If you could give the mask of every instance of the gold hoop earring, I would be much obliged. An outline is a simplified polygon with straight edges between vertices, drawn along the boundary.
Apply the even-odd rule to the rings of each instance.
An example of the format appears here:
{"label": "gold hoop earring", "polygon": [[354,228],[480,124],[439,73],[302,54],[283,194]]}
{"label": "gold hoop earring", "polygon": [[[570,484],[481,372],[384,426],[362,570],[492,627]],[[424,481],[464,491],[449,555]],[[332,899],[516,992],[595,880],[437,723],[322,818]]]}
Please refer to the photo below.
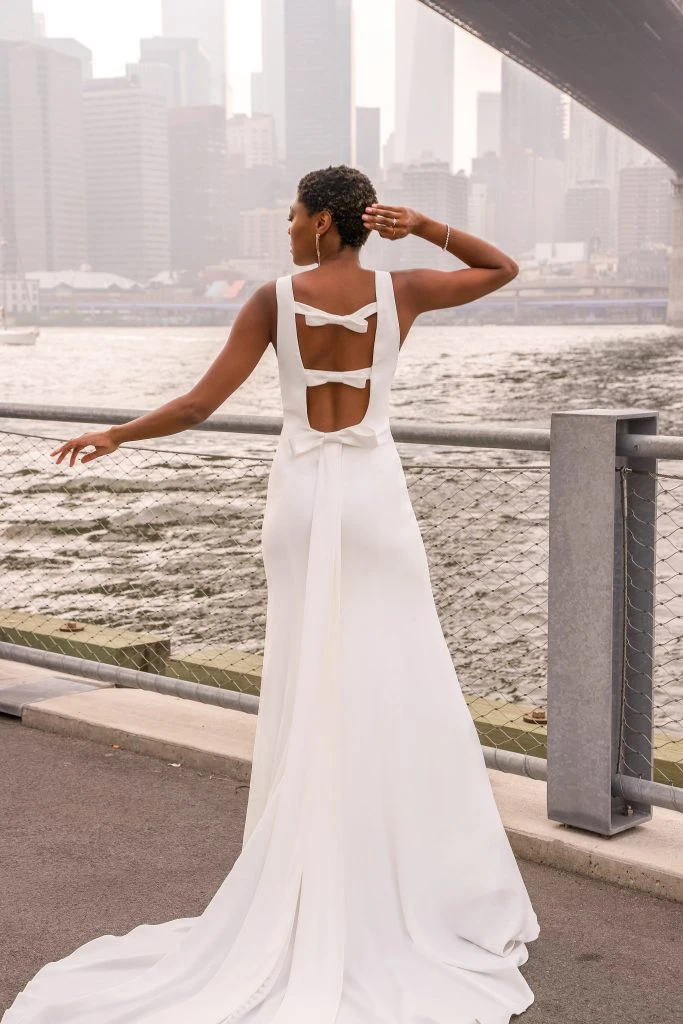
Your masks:
{"label": "gold hoop earring", "polygon": [[318,266],[320,266],[321,262],[320,251],[319,240],[320,236],[319,233],[316,233],[316,247]]}

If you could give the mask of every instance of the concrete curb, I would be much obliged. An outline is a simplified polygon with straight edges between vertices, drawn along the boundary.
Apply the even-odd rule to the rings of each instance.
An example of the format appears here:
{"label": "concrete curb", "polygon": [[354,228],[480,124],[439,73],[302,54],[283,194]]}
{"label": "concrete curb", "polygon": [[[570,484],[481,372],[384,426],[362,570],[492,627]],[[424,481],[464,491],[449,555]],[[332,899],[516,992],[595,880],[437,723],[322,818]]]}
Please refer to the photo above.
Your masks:
{"label": "concrete curb", "polygon": [[45,699],[25,706],[21,724],[69,737],[87,739],[106,744],[117,744],[129,750],[229,777],[248,784],[250,778],[256,716],[168,695],[133,689],[108,687],[100,690]]}
{"label": "concrete curb", "polygon": [[[26,703],[22,716],[23,725],[69,737],[89,739],[100,743],[117,744],[132,751],[222,775],[249,784],[257,716],[148,691],[100,686],[86,692],[75,692]],[[608,838],[548,820],[545,782],[489,769],[489,776],[499,812],[516,857],[678,902],[683,902],[683,815],[663,808],[653,808],[653,821]]]}

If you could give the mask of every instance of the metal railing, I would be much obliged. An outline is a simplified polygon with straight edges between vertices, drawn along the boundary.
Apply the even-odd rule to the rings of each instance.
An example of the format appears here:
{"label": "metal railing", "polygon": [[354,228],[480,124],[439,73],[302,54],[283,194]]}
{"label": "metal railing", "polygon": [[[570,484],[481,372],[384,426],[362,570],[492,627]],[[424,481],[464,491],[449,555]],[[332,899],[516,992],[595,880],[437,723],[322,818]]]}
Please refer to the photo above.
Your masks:
{"label": "metal railing", "polygon": [[[683,479],[669,473],[658,519],[655,512],[662,487],[653,458],[683,459],[683,439],[639,435],[631,429],[641,413],[554,413],[552,430],[434,427],[391,421],[427,552],[436,604],[457,672],[490,766],[548,780],[550,817],[607,834],[649,817],[652,803],[683,809],[683,693],[676,672],[679,612],[668,576],[681,577],[676,544],[676,491]],[[11,419],[1,449],[0,554],[4,596],[0,601],[0,656],[127,685],[139,686],[257,712],[266,597],[259,536],[271,456],[125,446],[77,472],[52,464],[47,455],[60,438],[19,432],[17,420],[81,423],[122,423],[146,411],[2,405],[0,419]],[[593,574],[579,564],[567,590],[567,565],[591,530],[577,510],[592,500],[590,481],[571,499],[565,472],[585,456],[585,438],[564,437],[559,425],[585,423],[590,451],[600,449],[604,529],[609,521],[607,477],[612,482],[612,538],[609,591],[602,576],[593,599],[604,606],[601,622],[577,621],[569,634],[563,626],[586,602]],[[278,435],[282,420],[274,417],[213,416],[197,429],[242,434]],[[581,776],[580,793],[585,789],[587,765],[597,752],[607,774],[598,779],[604,807],[586,793],[577,810],[566,797],[577,788],[566,763]],[[665,548],[655,574],[654,516]],[[589,672],[580,675],[580,655],[588,647],[595,657]],[[590,542],[604,552],[606,540],[602,534]],[[642,502],[651,509],[643,527]],[[657,612],[647,618],[648,599]]]}

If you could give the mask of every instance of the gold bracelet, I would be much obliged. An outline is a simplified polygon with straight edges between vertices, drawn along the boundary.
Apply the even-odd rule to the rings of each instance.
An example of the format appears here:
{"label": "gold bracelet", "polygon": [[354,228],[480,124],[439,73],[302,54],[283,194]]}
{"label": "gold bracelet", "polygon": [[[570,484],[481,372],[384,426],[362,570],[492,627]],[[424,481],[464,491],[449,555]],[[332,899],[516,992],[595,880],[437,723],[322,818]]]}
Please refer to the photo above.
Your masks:
{"label": "gold bracelet", "polygon": [[448,244],[450,235],[450,225],[447,225],[447,231],[446,240],[443,247],[443,251],[446,251],[447,249]]}

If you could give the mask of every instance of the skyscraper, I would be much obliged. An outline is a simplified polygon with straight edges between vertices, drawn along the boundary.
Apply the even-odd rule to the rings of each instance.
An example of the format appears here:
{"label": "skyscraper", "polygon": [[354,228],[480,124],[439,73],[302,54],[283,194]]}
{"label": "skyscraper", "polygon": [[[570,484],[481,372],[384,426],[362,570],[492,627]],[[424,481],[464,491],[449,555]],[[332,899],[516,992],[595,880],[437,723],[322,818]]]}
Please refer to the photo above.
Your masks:
{"label": "skyscraper", "polygon": [[569,188],[566,193],[565,210],[564,240],[586,242],[589,253],[604,252],[609,248],[612,233],[610,221],[611,211],[610,192],[604,181],[586,180]]}
{"label": "skyscraper", "polygon": [[86,241],[81,68],[77,59],[31,43],[0,41],[0,222],[0,237],[6,242],[5,267],[8,272],[78,268],[86,259]]}
{"label": "skyscraper", "polygon": [[598,180],[605,182],[612,191],[616,194],[620,168],[629,165],[641,165],[651,159],[651,154],[642,146],[605,121],[592,111],[572,99],[570,104],[569,132],[567,142],[567,183],[571,186],[581,181]]}
{"label": "skyscraper", "polygon": [[224,255],[226,197],[224,184],[226,149],[226,124],[224,108],[217,106],[176,108],[169,112],[171,267],[175,270],[199,270],[220,260]]}
{"label": "skyscraper", "polygon": [[197,39],[209,62],[211,83],[209,102],[225,107],[228,115],[232,114],[232,104],[227,82],[226,29],[225,0],[162,0],[163,35],[172,38]]}
{"label": "skyscraper", "polygon": [[285,92],[285,42],[284,0],[262,0],[262,73],[260,102],[257,109],[252,109],[252,113],[270,113],[274,119],[278,160],[284,163],[286,156],[286,115]]}
{"label": "skyscraper", "polygon": [[562,94],[558,89],[525,67],[503,55],[501,69],[501,145],[504,150],[513,148],[530,149],[539,156],[563,159],[564,152]]}
{"label": "skyscraper", "polygon": [[258,113],[250,116],[243,114],[235,115],[227,121],[227,156],[233,166],[238,162],[235,158],[239,158],[245,171],[257,166],[267,166],[272,167],[276,166],[275,137],[273,119],[271,115]]}
{"label": "skyscraper", "polygon": [[566,178],[569,188],[591,181],[603,183],[609,191],[610,207],[610,224],[609,247],[616,245],[616,228],[618,217],[620,171],[622,167],[641,166],[651,160],[652,156],[645,148],[605,121],[592,111],[572,99],[569,108],[569,130],[567,142]]}
{"label": "skyscraper", "polygon": [[477,157],[481,157],[490,152],[500,154],[501,136],[501,94],[497,92],[478,92],[477,97],[477,129],[476,152]]}
{"label": "skyscraper", "polygon": [[[455,175],[450,171],[447,161],[423,162],[409,165],[403,169],[397,193],[400,205],[406,205],[423,211],[431,217],[444,223],[442,245],[446,241],[446,224],[468,227],[469,185],[463,170]],[[437,246],[414,235],[410,235],[397,244],[387,242],[384,269],[417,266],[439,269],[454,269],[454,257]],[[398,186],[397,181],[393,187],[383,189],[383,194],[390,194]]]}
{"label": "skyscraper", "polygon": [[[512,255],[519,255],[542,239],[536,238],[536,208],[535,185],[538,158],[544,161],[562,161],[564,156],[563,117],[562,95],[560,91],[526,68],[504,56],[502,62],[501,97],[501,181],[504,185],[504,196],[500,206],[497,224],[498,244]],[[564,183],[554,175],[558,192],[554,206],[558,210],[563,200]],[[548,187],[551,178],[545,174],[544,179]],[[551,202],[551,198],[546,192],[545,203]]]}
{"label": "skyscraper", "polygon": [[77,59],[81,68],[81,73],[83,81],[92,79],[93,75],[93,55],[91,50],[75,39],[71,38],[63,38],[41,37],[40,41],[40,45],[46,46],[56,51]]}
{"label": "skyscraper", "polygon": [[396,89],[394,161],[404,164],[422,161],[445,161],[451,168],[453,159],[454,75],[454,27],[452,23],[416,0],[396,0],[396,42],[395,83]]}
{"label": "skyscraper", "polygon": [[119,273],[143,282],[170,267],[168,112],[162,96],[142,90],[137,82],[128,78],[95,79],[87,84],[84,93],[89,250],[92,269]]}
{"label": "skyscraper", "polygon": [[353,157],[353,124],[352,39],[351,0],[299,0],[284,7],[286,139],[287,169],[290,188],[294,187],[298,179],[306,172],[330,165],[351,164]]}
{"label": "skyscraper", "polygon": [[3,0],[0,4],[0,40],[31,41],[34,37],[34,25],[33,4],[32,0]]}
{"label": "skyscraper", "polygon": [[380,107],[356,107],[356,166],[369,176],[373,181],[379,176],[380,168]]}
{"label": "skyscraper", "polygon": [[672,235],[673,192],[672,185],[673,172],[659,160],[653,158],[645,165],[623,167],[620,172],[618,223],[618,253],[620,265],[625,258],[637,252],[656,246],[670,246]]}
{"label": "skyscraper", "polygon": [[168,107],[198,106],[209,105],[211,93],[211,69],[209,61],[197,38],[167,38],[162,36],[140,40],[140,65],[147,63],[167,65],[172,70],[174,86],[173,91],[173,101]]}

